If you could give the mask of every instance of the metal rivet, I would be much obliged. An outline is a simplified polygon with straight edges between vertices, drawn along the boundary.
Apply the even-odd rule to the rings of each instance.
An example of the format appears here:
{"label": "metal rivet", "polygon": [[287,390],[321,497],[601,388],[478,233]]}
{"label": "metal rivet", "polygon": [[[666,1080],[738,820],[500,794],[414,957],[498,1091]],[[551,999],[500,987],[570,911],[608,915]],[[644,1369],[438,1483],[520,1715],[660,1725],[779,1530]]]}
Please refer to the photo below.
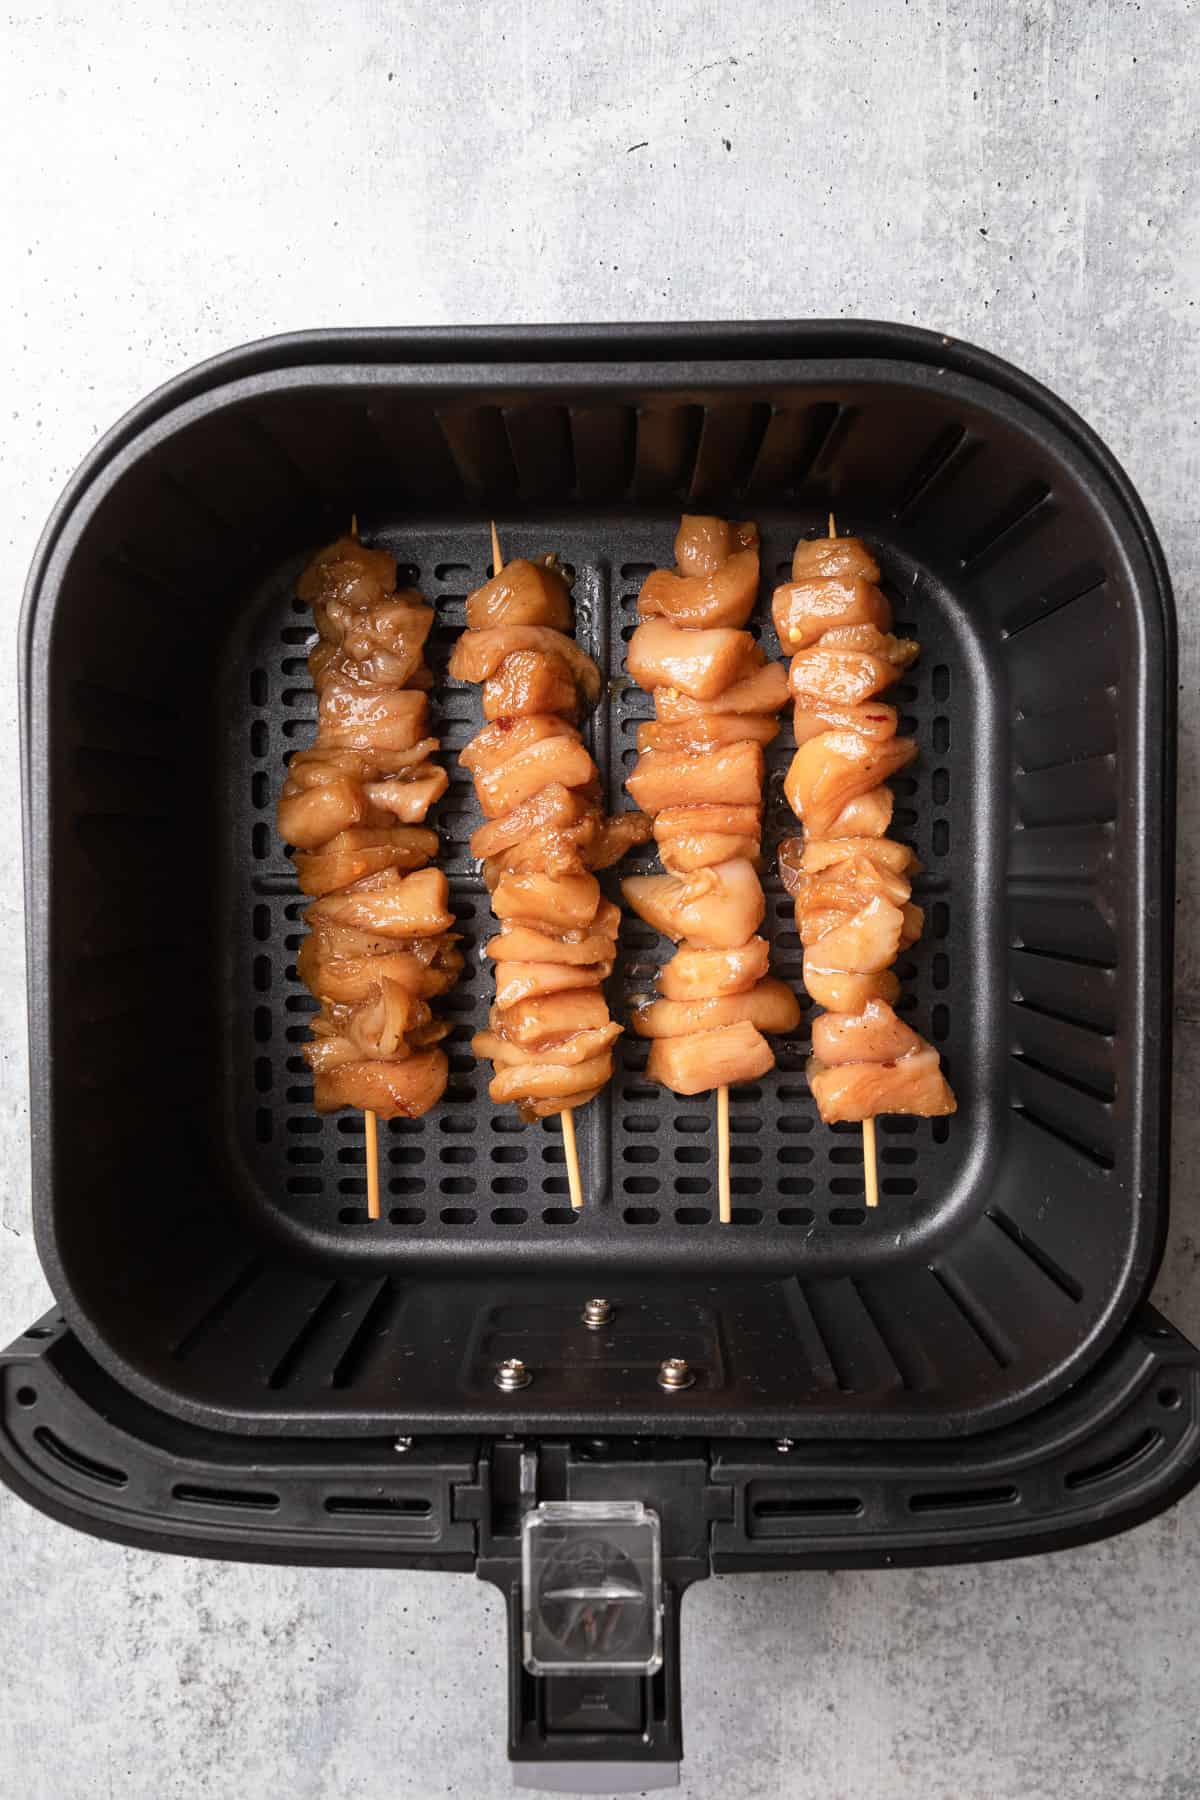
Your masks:
{"label": "metal rivet", "polygon": [[582,1320],[585,1326],[593,1330],[602,1328],[612,1321],[614,1309],[609,1299],[597,1297],[588,1299],[583,1308]]}
{"label": "metal rivet", "polygon": [[686,1360],[682,1358],[668,1358],[661,1363],[658,1378],[659,1385],[666,1390],[677,1390],[689,1387],[693,1384],[695,1378]]}
{"label": "metal rivet", "polygon": [[776,1442],[776,1449],[781,1454],[786,1454],[794,1448],[794,1440],[789,1437],[780,1437]]}
{"label": "metal rivet", "polygon": [[505,1391],[514,1391],[528,1386],[532,1378],[530,1372],[522,1360],[517,1358],[509,1358],[501,1361],[497,1366],[495,1377],[495,1385]]}
{"label": "metal rivet", "polygon": [[404,1454],[412,1450],[414,1439],[410,1436],[398,1436],[394,1443],[394,1451],[399,1454]]}

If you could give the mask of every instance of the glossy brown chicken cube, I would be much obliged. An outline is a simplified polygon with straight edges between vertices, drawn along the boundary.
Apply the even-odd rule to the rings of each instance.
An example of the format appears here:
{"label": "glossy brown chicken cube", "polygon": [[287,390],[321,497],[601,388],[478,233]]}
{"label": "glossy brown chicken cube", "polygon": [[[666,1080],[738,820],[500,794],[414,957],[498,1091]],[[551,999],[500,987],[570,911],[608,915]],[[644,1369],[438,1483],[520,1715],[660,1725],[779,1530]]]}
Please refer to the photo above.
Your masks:
{"label": "glossy brown chicken cube", "polygon": [[940,1068],[939,1056],[930,1047],[894,1062],[859,1062],[826,1067],[816,1056],[810,1059],[806,1073],[823,1123],[857,1122],[883,1114],[904,1114],[922,1116],[942,1116],[956,1112],[956,1100]]}
{"label": "glossy brown chicken cube", "polygon": [[563,657],[551,651],[519,650],[505,657],[494,674],[483,683],[482,708],[485,719],[491,721],[537,714],[554,713],[573,719],[578,711],[580,696],[571,667]]}
{"label": "glossy brown chicken cube", "polygon": [[320,896],[389,868],[406,871],[418,868],[436,855],[438,844],[437,834],[423,827],[370,828],[354,827],[337,834],[316,851],[294,854],[293,861],[302,891],[309,895]]}
{"label": "glossy brown chicken cube", "polygon": [[697,805],[727,802],[733,805],[754,805],[760,800],[764,773],[764,759],[761,745],[752,741],[722,745],[701,756],[691,752],[654,751],[641,756],[634,771],[627,777],[626,785],[640,808],[652,815],[671,805]]}
{"label": "glossy brown chicken cube", "polygon": [[765,915],[766,905],[759,877],[749,859],[738,859],[679,878],[671,875],[631,877],[622,882],[622,891],[629,905],[651,926],[677,941],[685,939],[699,948],[727,949],[744,945],[754,936]]}
{"label": "glossy brown chicken cube", "polygon": [[829,1009],[833,1013],[858,1013],[871,1001],[877,999],[894,1003],[900,994],[900,984],[894,970],[889,968],[870,974],[822,968],[813,959],[821,954],[819,944],[806,951],[803,964],[803,983],[815,1006]]}
{"label": "glossy brown chicken cube", "polygon": [[344,1064],[329,1073],[316,1073],[314,1081],[314,1107],[320,1113],[347,1107],[373,1111],[379,1118],[420,1117],[441,1099],[448,1077],[448,1061],[443,1051],[435,1048],[414,1053],[398,1061],[367,1060]]}
{"label": "glossy brown chicken cube", "polygon": [[890,606],[878,586],[860,578],[830,577],[807,577],[776,587],[772,601],[772,615],[781,647],[786,652],[796,652],[814,643],[834,626],[872,625],[882,632],[889,632],[892,620]]}
{"label": "glossy brown chicken cube", "polygon": [[774,1054],[769,1044],[753,1024],[745,1021],[685,1036],[657,1038],[652,1042],[646,1068],[646,1077],[686,1096],[758,1079],[774,1066]]}
{"label": "glossy brown chicken cube", "polygon": [[608,1024],[608,1011],[603,995],[596,987],[564,990],[520,1001],[506,1007],[498,1003],[491,1008],[489,1019],[491,1030],[518,1044],[534,1049],[552,1044],[574,1032],[602,1029]]}
{"label": "glossy brown chicken cube", "polygon": [[309,923],[324,921],[357,929],[383,938],[429,936],[449,930],[456,923],[448,904],[448,881],[442,869],[427,868],[405,876],[393,868],[365,878],[347,888],[318,899],[306,910]]}
{"label": "glossy brown chicken cube", "polygon": [[700,700],[674,686],[657,686],[654,690],[656,717],[663,722],[675,722],[699,717],[725,714],[760,715],[777,713],[789,701],[788,671],[781,662],[765,662],[709,699]]}
{"label": "glossy brown chicken cube", "polygon": [[763,662],[763,653],[748,632],[725,628],[686,631],[661,618],[645,619],[635,630],[628,645],[627,666],[631,677],[646,690],[665,685],[680,690],[698,700],[710,700],[757,668]]}
{"label": "glossy brown chicken cube", "polygon": [[894,738],[878,743],[851,732],[829,732],[808,741],[797,750],[785,778],[784,791],[792,810],[803,822],[808,832],[817,837],[830,835],[847,803],[889,780],[917,756],[917,745],[913,739]]}
{"label": "glossy brown chicken cube", "polygon": [[561,571],[551,563],[516,558],[507,562],[501,571],[468,597],[466,609],[467,626],[473,630],[506,625],[546,626],[566,633],[571,628],[572,618],[569,590]]}
{"label": "glossy brown chicken cube", "polygon": [[730,527],[723,520],[685,515],[675,542],[679,573],[661,569],[653,571],[644,583],[639,598],[639,612],[644,619],[660,615],[687,628],[745,625],[755,606],[759,579],[758,529],[750,522]]}
{"label": "glossy brown chicken cube", "polygon": [[595,662],[581,650],[572,638],[548,627],[527,625],[504,625],[461,633],[450,660],[449,673],[454,679],[466,682],[481,683],[494,676],[506,659],[517,652],[530,651],[551,654],[561,659],[571,671],[574,682],[589,705],[594,705],[602,691],[600,674]]}
{"label": "glossy brown chicken cube", "polygon": [[868,582],[877,582],[881,576],[877,561],[860,539],[853,537],[823,537],[798,540],[793,553],[792,576],[797,581],[812,578],[862,579]]}
{"label": "glossy brown chicken cube", "polygon": [[928,1047],[923,1039],[897,1016],[890,1004],[881,999],[871,999],[859,1012],[846,1014],[826,1012],[814,1019],[812,1026],[813,1055],[826,1065],[865,1062],[891,1062]]}
{"label": "glossy brown chicken cube", "polygon": [[753,935],[747,941],[728,949],[701,948],[685,942],[659,972],[659,989],[665,999],[691,1002],[747,991],[768,974],[769,948],[767,940]]}
{"label": "glossy brown chicken cube", "polygon": [[688,1001],[658,999],[632,1009],[631,1022],[635,1034],[648,1038],[677,1037],[696,1032],[747,1022],[763,1033],[786,1033],[796,1030],[801,1016],[799,1001],[791,988],[777,978],[765,977],[747,990],[737,993]]}
{"label": "glossy brown chicken cube", "polygon": [[492,892],[492,911],[502,920],[510,919],[539,924],[544,929],[560,932],[578,930],[591,924],[601,901],[600,886],[594,875],[587,873],[565,876],[550,876],[541,872],[524,871],[505,874]]}

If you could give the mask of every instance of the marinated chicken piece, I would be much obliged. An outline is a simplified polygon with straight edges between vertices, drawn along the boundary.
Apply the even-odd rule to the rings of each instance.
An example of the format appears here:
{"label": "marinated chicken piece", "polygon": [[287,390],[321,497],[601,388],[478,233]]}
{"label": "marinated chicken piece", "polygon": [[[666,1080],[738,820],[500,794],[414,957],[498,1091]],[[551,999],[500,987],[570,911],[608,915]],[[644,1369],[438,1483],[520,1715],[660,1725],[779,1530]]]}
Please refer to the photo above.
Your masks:
{"label": "marinated chicken piece", "polygon": [[459,763],[475,776],[493,773],[501,769],[515,756],[548,738],[564,736],[571,742],[580,742],[578,731],[566,720],[556,714],[538,714],[496,721],[486,726],[459,753]]}
{"label": "marinated chicken piece", "polygon": [[492,893],[505,874],[531,871],[557,877],[587,873],[591,865],[590,851],[600,829],[594,815],[587,815],[575,825],[558,830],[539,830],[483,862],[482,871],[488,891]]}
{"label": "marinated chicken piece", "polygon": [[386,949],[342,954],[321,954],[329,939],[316,931],[303,939],[297,959],[297,973],[318,999],[336,1004],[357,1005],[368,999],[381,980],[391,981],[418,997],[427,999],[448,991],[460,974],[464,960],[449,937],[413,940],[400,950],[388,944]]}
{"label": "marinated chicken piece", "polygon": [[818,873],[801,872],[797,880],[796,911],[798,926],[806,913],[831,909],[844,912],[856,912],[877,894],[903,909],[911,894],[911,885],[907,878],[867,856],[846,859]]}
{"label": "marinated chicken piece", "polygon": [[307,785],[295,780],[289,775],[280,797],[277,812],[279,836],[288,844],[304,850],[316,850],[333,838],[360,824],[372,809],[360,780],[349,776],[337,776],[330,780]]}
{"label": "marinated chicken piece", "polygon": [[370,828],[355,827],[337,834],[316,851],[294,853],[293,860],[302,892],[315,896],[323,895],[389,868],[405,871],[421,867],[436,855],[438,844],[436,833],[420,827]]}
{"label": "marinated chicken piece", "polygon": [[774,1055],[769,1044],[753,1024],[745,1021],[683,1036],[658,1038],[652,1042],[645,1075],[680,1094],[693,1095],[719,1087],[753,1081],[774,1067]]}
{"label": "marinated chicken piece", "polygon": [[827,1065],[869,1062],[891,1062],[927,1047],[924,1040],[898,1017],[889,1003],[880,999],[871,999],[862,1009],[850,1014],[827,1012],[814,1019],[812,1027],[812,1047],[814,1056]]}
{"label": "marinated chicken piece", "polygon": [[652,833],[652,822],[647,814],[641,811],[628,811],[604,818],[599,824],[595,835],[584,850],[584,859],[588,868],[594,870],[610,867],[622,859],[629,849],[648,842]]}
{"label": "marinated chicken piece", "polygon": [[813,935],[811,942],[817,946],[814,958],[824,968],[862,974],[874,974],[887,969],[897,956],[904,922],[903,911],[881,897],[875,897],[859,913],[848,916],[836,912],[828,916],[835,921],[828,930]]}
{"label": "marinated chicken piece", "polygon": [[816,578],[860,579],[870,582],[879,582],[880,566],[861,540],[851,537],[822,537],[798,541],[793,554],[792,575],[795,581]]}
{"label": "marinated chicken piece", "polygon": [[611,1052],[605,1051],[600,1055],[574,1065],[548,1061],[501,1067],[489,1084],[489,1095],[496,1104],[520,1100],[544,1101],[557,1099],[562,1104],[574,1104],[568,1097],[581,1089],[599,1088],[611,1078],[613,1064]]}
{"label": "marinated chicken piece", "polygon": [[599,1027],[578,1030],[554,1043],[553,1048],[533,1047],[519,1044],[488,1030],[476,1034],[471,1041],[472,1053],[479,1059],[487,1058],[504,1067],[527,1067],[537,1063],[552,1063],[570,1067],[603,1055],[621,1033],[621,1026],[611,1021]]}
{"label": "marinated chicken piece", "polygon": [[826,834],[828,838],[849,837],[882,837],[891,825],[894,806],[894,794],[885,784],[857,796],[843,808]]}
{"label": "marinated chicken piece", "polygon": [[780,721],[765,715],[699,714],[686,719],[670,722],[647,721],[637,727],[637,748],[640,754],[683,753],[706,755],[717,749],[743,742],[753,742],[764,746],[772,742],[781,729]]}
{"label": "marinated chicken piece", "polygon": [[784,781],[784,791],[790,805],[810,833],[818,837],[834,835],[833,828],[847,803],[876,787],[904,768],[918,754],[915,740],[894,738],[878,744],[850,732],[831,732],[810,740],[797,750]]}
{"label": "marinated chicken piece", "polygon": [[317,551],[299,578],[296,591],[299,598],[308,602],[338,600],[358,610],[364,610],[384,599],[396,590],[397,560],[386,550],[366,547],[355,535],[346,535]]}
{"label": "marinated chicken piece", "polygon": [[817,643],[793,655],[788,678],[791,695],[807,709],[821,705],[852,706],[868,702],[901,677],[918,655],[917,643],[879,632],[873,625],[858,625],[829,629]]}
{"label": "marinated chicken piece", "polygon": [[573,623],[568,586],[560,570],[549,562],[537,563],[518,558],[510,561],[484,585],[469,596],[466,606],[467,625],[472,630],[509,625],[528,625],[549,627],[562,632],[569,632]]}
{"label": "marinated chicken piece", "polygon": [[781,646],[785,652],[795,652],[808,647],[834,626],[872,625],[881,632],[888,632],[892,623],[890,606],[878,586],[861,578],[807,577],[776,587],[772,602],[772,615]]}
{"label": "marinated chicken piece", "polygon": [[332,677],[399,687],[412,681],[422,667],[424,647],[434,620],[434,611],[417,593],[392,596],[362,612],[339,601],[314,604],[314,617],[321,637],[335,653],[328,658],[310,654],[310,671],[320,692]]}
{"label": "marinated chicken piece", "polygon": [[575,1111],[585,1106],[599,1094],[605,1084],[601,1083],[559,1098],[539,1100],[523,1098],[516,1103],[516,1111],[524,1123],[533,1123],[540,1119],[558,1115],[567,1111]]}
{"label": "marinated chicken piece", "polygon": [[519,843],[536,831],[566,829],[584,819],[595,806],[594,798],[576,789],[570,789],[560,784],[550,783],[508,814],[487,822],[472,834],[469,845],[472,856],[482,860],[495,856]]}
{"label": "marinated chicken piece", "polygon": [[931,1047],[891,1063],[865,1062],[826,1067],[816,1056],[807,1065],[808,1079],[821,1117],[824,1123],[857,1122],[883,1114],[905,1114],[921,1116],[942,1116],[956,1112],[956,1100],[940,1068],[939,1056]]}
{"label": "marinated chicken piece", "polygon": [[806,950],[803,965],[803,980],[805,988],[815,1005],[828,1009],[832,1013],[859,1013],[870,1001],[878,999],[892,1003],[899,997],[900,987],[898,978],[893,970],[886,969],[874,974],[864,974],[820,968],[813,959],[821,953],[819,943],[813,950]]}
{"label": "marinated chicken piece", "polygon": [[655,751],[641,755],[634,771],[626,778],[626,785],[640,808],[652,815],[671,805],[699,805],[726,802],[733,805],[754,805],[760,801],[765,764],[760,743],[742,742],[718,746],[702,756],[691,752]]}
{"label": "marinated chicken piece", "polygon": [[900,939],[900,949],[908,948],[919,940],[924,926],[924,912],[922,908],[910,902],[902,906],[903,922]]}
{"label": "marinated chicken piece", "polygon": [[601,902],[600,886],[594,875],[586,874],[552,877],[542,872],[507,873],[492,891],[492,909],[499,920],[518,919],[560,932],[579,930],[590,925]]}
{"label": "marinated chicken piece", "polygon": [[571,667],[564,658],[551,651],[520,650],[505,657],[495,674],[483,684],[482,697],[483,716],[490,721],[534,714],[557,713],[573,719],[578,711],[579,694]]}
{"label": "marinated chicken piece", "polygon": [[434,1047],[395,1061],[367,1060],[345,1064],[328,1073],[316,1073],[314,1081],[314,1107],[319,1112],[331,1112],[347,1106],[375,1112],[379,1118],[420,1117],[441,1099],[448,1079],[448,1063],[444,1052]]}
{"label": "marinated chicken piece", "polygon": [[668,873],[682,875],[740,858],[754,860],[758,855],[760,846],[758,837],[739,836],[715,833],[692,832],[677,834],[659,839],[659,858]]}
{"label": "marinated chicken piece", "polygon": [[521,1002],[571,989],[600,986],[609,978],[614,961],[610,958],[602,962],[585,965],[569,965],[546,962],[496,962],[496,1004],[504,1010]]}
{"label": "marinated chicken piece", "polygon": [[913,850],[907,845],[883,837],[865,836],[823,839],[811,838],[791,838],[780,845],[779,854],[781,874],[790,893],[797,891],[790,885],[786,865],[801,873],[818,874],[839,864],[863,857],[896,874],[911,876],[920,872],[920,865]]}
{"label": "marinated chicken piece", "polygon": [[476,793],[481,807],[487,818],[498,818],[510,814],[548,786],[556,784],[569,788],[586,786],[596,778],[597,771],[590,754],[574,732],[543,738],[513,755],[498,768],[475,776]]}
{"label": "marinated chicken piece", "polygon": [[685,939],[698,948],[729,949],[743,946],[754,936],[765,915],[766,905],[759,877],[749,859],[738,859],[679,878],[672,875],[631,877],[622,882],[622,891],[630,906],[651,926],[677,941]]}
{"label": "marinated chicken piece", "polygon": [[490,1029],[508,1041],[535,1050],[547,1049],[573,1034],[604,1029],[609,1023],[607,1006],[602,994],[595,987],[560,991],[507,1006],[493,1005],[489,1017]]}
{"label": "marinated chicken piece", "polygon": [[725,628],[706,630],[683,630],[660,618],[643,621],[634,632],[628,644],[627,665],[631,677],[645,690],[670,685],[699,700],[709,700],[753,672],[764,660],[763,653],[748,632]]}
{"label": "marinated chicken piece", "polygon": [[449,779],[444,769],[428,761],[418,765],[410,772],[396,778],[367,784],[363,790],[371,807],[381,813],[390,814],[403,824],[419,824],[424,820],[430,808],[447,790]]}
{"label": "marinated chicken piece", "polygon": [[383,977],[357,1006],[328,1005],[309,1023],[315,1042],[305,1046],[304,1052],[313,1070],[337,1065],[323,1054],[327,1047],[344,1039],[352,1053],[337,1060],[372,1058],[395,1061],[410,1053],[406,1041],[413,1033],[424,1031],[433,1021],[429,1006],[400,984]]}
{"label": "marinated chicken piece", "polygon": [[312,902],[305,915],[309,922],[326,921],[387,938],[433,935],[450,929],[456,921],[448,906],[448,882],[442,870],[427,868],[404,876],[393,868],[361,880],[347,888]]}
{"label": "marinated chicken piece", "polygon": [[636,1034],[651,1038],[668,1038],[748,1022],[762,1032],[787,1033],[797,1029],[801,1015],[799,1003],[791,987],[778,979],[766,977],[744,992],[692,1001],[655,1000],[633,1009],[630,1020]]}
{"label": "marinated chicken piece", "polygon": [[675,540],[679,574],[660,569],[653,571],[644,583],[638,601],[642,618],[661,616],[688,628],[744,626],[753,610],[759,581],[758,531],[751,521],[731,526],[720,519],[685,515]]}
{"label": "marinated chicken piece", "polygon": [[550,962],[567,965],[591,964],[613,959],[613,939],[603,932],[579,930],[557,937],[525,925],[511,925],[506,927],[487,942],[486,953],[494,962]]}
{"label": "marinated chicken piece", "polygon": [[656,717],[664,723],[677,722],[698,717],[729,714],[760,715],[777,713],[787,702],[789,695],[787,672],[781,663],[767,662],[707,700],[696,699],[675,686],[657,686],[654,691]]}
{"label": "marinated chicken piece", "polygon": [[769,947],[765,939],[755,935],[732,949],[706,949],[685,942],[659,971],[658,984],[663,998],[674,1001],[697,1002],[747,991],[767,975],[769,963]]}
{"label": "marinated chicken piece", "polygon": [[841,707],[823,704],[819,707],[809,707],[797,702],[793,709],[793,730],[797,747],[814,737],[830,731],[849,730],[878,742],[895,736],[898,725],[898,714],[894,707],[879,701],[871,701],[859,706]]}
{"label": "marinated chicken piece", "polygon": [[580,649],[573,639],[549,627],[528,625],[505,625],[465,631],[458,640],[449,664],[449,673],[454,679],[475,683],[485,682],[496,673],[507,658],[520,651],[549,653],[560,658],[571,671],[573,679],[589,705],[595,705],[601,693],[601,677],[595,662]]}
{"label": "marinated chicken piece", "polygon": [[[436,740],[426,738],[428,706],[426,693],[408,688],[365,686],[329,683],[324,687],[319,704],[318,725],[321,745],[378,754],[407,752],[423,742],[436,745]],[[427,747],[422,754],[431,754]]]}
{"label": "marinated chicken piece", "polygon": [[654,833],[663,867],[671,873],[681,874],[738,858],[754,859],[758,856],[761,827],[761,807],[757,804],[722,805],[714,804],[666,806],[655,816]]}

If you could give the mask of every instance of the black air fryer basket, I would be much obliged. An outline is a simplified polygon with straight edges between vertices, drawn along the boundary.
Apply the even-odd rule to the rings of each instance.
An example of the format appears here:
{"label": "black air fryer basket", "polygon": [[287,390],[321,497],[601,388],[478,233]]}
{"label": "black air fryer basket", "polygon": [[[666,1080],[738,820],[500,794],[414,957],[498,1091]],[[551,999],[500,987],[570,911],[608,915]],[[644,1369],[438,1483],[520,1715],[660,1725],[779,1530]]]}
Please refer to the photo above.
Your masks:
{"label": "black air fryer basket", "polygon": [[[27,588],[21,664],[36,1226],[41,1257],[61,1308],[6,1356],[4,1475],[35,1504],[90,1531],[195,1554],[476,1570],[510,1597],[512,1754],[567,1788],[592,1759],[641,1786],[679,1754],[677,1627],[681,1591],[712,1571],[950,1560],[1048,1548],[1121,1528],[1182,1494],[1197,1476],[1200,1360],[1145,1304],[1166,1231],[1174,769],[1174,620],[1162,556],[1136,494],[1105,448],[1058,400],[1005,364],[951,340],[895,326],[795,325],[304,334],[238,350],[177,380],[130,413],[82,466],[47,526]],[[880,1121],[880,1208],[866,1211],[858,1129],[821,1126],[804,1081],[807,1028],[781,1043],[776,1071],[731,1095],[733,1224],[715,1223],[713,1109],[646,1084],[644,1044],[625,1038],[611,1087],[578,1117],[586,1209],[571,1211],[557,1121],[527,1127],[491,1104],[468,1042],[487,1016],[486,895],[467,848],[475,802],[453,756],[476,728],[478,695],[444,677],[468,591],[486,576],[493,515],[509,556],[554,548],[576,571],[577,634],[610,679],[589,731],[616,810],[648,698],[620,678],[643,572],[664,562],[682,506],[754,516],[762,531],[765,588],[827,513],[876,547],[899,622],[923,647],[898,700],[922,756],[896,787],[896,833],[917,848],[928,932],[898,968],[914,1022],[940,1049],[960,1102],[954,1119]],[[314,732],[298,569],[354,513],[436,605],[434,705],[453,777],[438,819],[468,966],[452,996],[451,1085],[431,1115],[380,1127],[384,1220],[367,1223],[362,1116],[317,1117],[301,1048],[313,1003],[294,973],[302,904],[273,822],[286,757]],[[624,921],[613,1013],[647,983],[662,947],[638,920]],[[785,893],[767,881],[774,972],[799,983],[801,955]],[[786,829],[787,736],[772,754],[767,843]],[[564,1600],[592,1581],[610,1610],[601,1643]],[[664,1357],[686,1357],[693,1385],[666,1392],[656,1378]],[[508,1356],[532,1371],[524,1390],[495,1384]],[[587,1297],[608,1298],[610,1323],[584,1324]]]}

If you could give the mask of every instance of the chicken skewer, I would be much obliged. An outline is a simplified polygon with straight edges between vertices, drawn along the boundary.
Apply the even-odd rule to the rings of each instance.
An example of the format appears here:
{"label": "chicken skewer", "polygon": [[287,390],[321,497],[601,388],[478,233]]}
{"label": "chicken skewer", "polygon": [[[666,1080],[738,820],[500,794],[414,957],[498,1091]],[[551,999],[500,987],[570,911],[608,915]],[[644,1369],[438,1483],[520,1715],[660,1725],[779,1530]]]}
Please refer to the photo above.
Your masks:
{"label": "chicken skewer", "polygon": [[769,664],[745,626],[756,604],[759,574],[757,527],[711,517],[684,516],[675,543],[678,573],[658,569],[649,576],[638,599],[641,621],[629,644],[628,667],[635,680],[654,695],[656,720],[638,728],[639,763],[626,784],[640,806],[655,816],[654,833],[666,874],[625,879],[621,889],[635,912],[681,947],[659,973],[659,997],[634,1008],[633,1030],[652,1039],[646,1074],[683,1095],[717,1089],[718,1218],[731,1224],[729,1086],[758,1078],[775,1064],[765,1033],[792,1031],[799,1022],[799,1006],[790,988],[768,975],[768,943],[757,934],[767,908],[757,870],[762,818],[763,749],[780,731],[776,714],[788,697],[783,667]]}
{"label": "chicken skewer", "polygon": [[486,821],[471,837],[472,852],[480,858],[500,930],[486,946],[498,980],[488,1030],[475,1035],[471,1048],[497,1067],[488,1091],[496,1103],[512,1100],[526,1119],[560,1114],[572,1207],[583,1205],[573,1111],[596,1095],[612,1075],[612,1044],[621,1031],[610,1018],[600,987],[613,969],[619,911],[602,894],[594,873],[649,836],[650,822],[637,813],[608,819],[601,812],[597,769],[574,724],[581,703],[594,704],[602,691],[599,670],[569,635],[571,610],[568,585],[551,557],[539,565],[519,559],[505,567],[493,523],[493,576],[467,603],[468,626],[451,656],[450,675],[482,684],[485,727],[462,753],[461,761],[472,773]]}
{"label": "chicken skewer", "polygon": [[897,713],[876,697],[916,659],[917,643],[890,635],[891,616],[874,559],[858,539],[838,539],[832,513],[828,540],[800,541],[793,562],[793,580],[776,589],[772,611],[782,647],[794,652],[789,673],[797,746],[784,791],[806,834],[781,844],[778,863],[786,887],[795,900],[797,928],[804,948],[804,981],[813,999],[830,1010],[814,1019],[809,1079],[823,1122],[862,1121],[865,1201],[869,1208],[878,1204],[875,1116],[881,1112],[936,1116],[956,1110],[936,1052],[892,1012],[899,986],[889,964],[921,934],[924,913],[911,903],[910,876],[919,870],[912,851],[886,837],[894,803],[885,782],[917,756],[916,742],[896,736]]}
{"label": "chicken skewer", "polygon": [[396,560],[387,552],[362,546],[354,519],[350,534],[319,551],[300,577],[297,593],[311,603],[319,635],[307,659],[319,700],[316,743],[292,756],[278,806],[279,832],[288,844],[302,890],[313,898],[305,913],[308,930],[297,959],[298,972],[320,1004],[304,1054],[314,1073],[314,1105],[319,1112],[354,1107],[363,1112],[368,1218],[380,1218],[377,1118],[418,1117],[439,1100],[447,1081],[448,1061],[437,1045],[449,1026],[433,1018],[427,1000],[447,990],[461,968],[444,872],[430,866],[439,842],[422,821],[449,784],[445,771],[431,759],[438,741],[427,733],[427,691],[432,679],[423,655],[434,611],[415,590],[396,592]]}
{"label": "chicken skewer", "polygon": [[[583,1205],[583,1196],[574,1119],[574,1108],[564,1107],[560,1115],[560,1122],[564,1143],[564,1153],[567,1171],[570,1201],[573,1209],[580,1210]],[[491,539],[494,576],[500,575],[504,567],[495,520],[491,524]]]}

